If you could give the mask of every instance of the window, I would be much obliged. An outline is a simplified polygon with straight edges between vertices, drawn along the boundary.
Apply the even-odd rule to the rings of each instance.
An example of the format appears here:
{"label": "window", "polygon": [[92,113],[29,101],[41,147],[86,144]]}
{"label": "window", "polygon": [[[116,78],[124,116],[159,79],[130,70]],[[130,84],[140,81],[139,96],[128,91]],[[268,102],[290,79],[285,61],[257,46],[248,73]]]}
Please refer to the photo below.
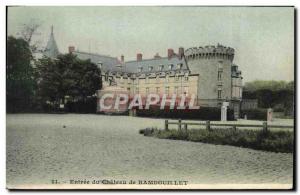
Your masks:
{"label": "window", "polygon": [[159,83],[160,81],[160,79],[158,75],[156,78],[156,83]]}
{"label": "window", "polygon": [[139,92],[139,88],[137,86],[135,92],[137,95]]}
{"label": "window", "polygon": [[165,87],[165,95],[166,93],[169,97],[169,87]]}
{"label": "window", "polygon": [[175,75],[175,81],[178,81],[179,80],[179,76],[177,75]]}
{"label": "window", "polygon": [[156,87],[156,94],[159,94],[160,92],[160,88],[158,87]]}
{"label": "window", "polygon": [[153,70],[153,66],[149,66],[149,71],[152,71]]}
{"label": "window", "polygon": [[146,94],[149,94],[149,87],[147,87],[146,90]]}
{"label": "window", "polygon": [[175,86],[174,89],[174,94],[178,95],[178,86]]}
{"label": "window", "polygon": [[170,76],[166,75],[165,80],[165,82],[169,82],[169,77]]}
{"label": "window", "polygon": [[187,86],[183,88],[184,91],[183,92],[184,94],[188,94],[189,92],[189,86],[188,88]]}
{"label": "window", "polygon": [[220,70],[218,70],[218,81],[221,81],[222,79],[222,71]]}
{"label": "window", "polygon": [[145,83],[148,84],[149,82],[149,77],[146,77],[145,79]]}
{"label": "window", "polygon": [[173,64],[170,64],[169,66],[169,70],[172,70],[173,68]]}
{"label": "window", "polygon": [[221,99],[222,97],[222,89],[218,89],[218,99]]}

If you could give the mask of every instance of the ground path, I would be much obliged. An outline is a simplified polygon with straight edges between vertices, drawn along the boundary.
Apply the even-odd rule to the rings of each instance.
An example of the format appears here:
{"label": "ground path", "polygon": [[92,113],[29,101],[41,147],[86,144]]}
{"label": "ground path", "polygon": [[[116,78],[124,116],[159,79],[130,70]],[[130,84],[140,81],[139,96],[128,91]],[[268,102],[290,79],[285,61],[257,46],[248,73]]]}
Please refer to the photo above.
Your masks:
{"label": "ground path", "polygon": [[78,114],[7,114],[7,181],[8,185],[29,184],[50,184],[52,179],[56,179],[60,181],[68,181],[72,179],[148,179],[187,180],[192,183],[292,183],[293,163],[292,154],[275,153],[235,147],[173,140],[168,140],[146,137],[138,134],[138,129],[149,127],[163,127],[163,120],[123,116],[84,115]]}

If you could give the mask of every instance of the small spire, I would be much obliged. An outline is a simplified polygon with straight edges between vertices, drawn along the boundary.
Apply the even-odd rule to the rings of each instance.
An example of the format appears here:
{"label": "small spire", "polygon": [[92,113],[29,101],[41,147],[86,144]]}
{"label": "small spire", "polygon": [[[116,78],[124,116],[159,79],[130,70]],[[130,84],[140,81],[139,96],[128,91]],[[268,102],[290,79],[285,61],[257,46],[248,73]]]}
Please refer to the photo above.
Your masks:
{"label": "small spire", "polygon": [[53,36],[53,24],[51,27],[51,33]]}

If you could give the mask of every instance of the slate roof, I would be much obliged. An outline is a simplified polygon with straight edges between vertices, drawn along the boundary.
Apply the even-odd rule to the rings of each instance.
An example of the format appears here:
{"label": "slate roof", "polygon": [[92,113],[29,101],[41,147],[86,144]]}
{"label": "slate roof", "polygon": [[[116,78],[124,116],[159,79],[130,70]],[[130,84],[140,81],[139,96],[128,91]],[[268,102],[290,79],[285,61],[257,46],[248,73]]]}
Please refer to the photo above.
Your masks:
{"label": "slate roof", "polygon": [[[123,63],[120,62],[117,57],[113,57],[97,54],[91,53],[78,51],[74,51],[73,54],[77,55],[78,58],[83,59],[90,59],[91,61],[99,66],[99,62],[103,63],[102,64],[101,70],[104,72],[114,72],[134,74],[139,74],[163,72],[171,71],[184,70],[189,70],[185,60],[184,58],[180,59],[179,59],[177,55],[175,55],[171,58],[165,57],[149,59],[145,59],[140,61],[130,61]],[[173,66],[172,70],[169,69],[169,65],[173,64]],[[179,70],[178,64],[182,64],[182,66]],[[160,66],[163,65],[163,69],[161,71]],[[149,69],[149,67],[152,67],[152,70]],[[140,71],[139,67],[143,69]]]}
{"label": "slate roof", "polygon": [[53,30],[53,25],[51,28],[51,33],[45,49],[43,52],[44,55],[50,58],[55,58],[59,55],[59,51],[55,40]]}
{"label": "slate roof", "polygon": [[100,61],[102,64],[102,70],[110,71],[114,71],[115,69],[115,65],[120,64],[119,60],[115,57],[113,57],[97,54],[85,52],[79,51],[74,51],[73,54],[77,56],[79,58],[83,60],[90,59],[91,61],[92,62],[99,66],[100,66]]}

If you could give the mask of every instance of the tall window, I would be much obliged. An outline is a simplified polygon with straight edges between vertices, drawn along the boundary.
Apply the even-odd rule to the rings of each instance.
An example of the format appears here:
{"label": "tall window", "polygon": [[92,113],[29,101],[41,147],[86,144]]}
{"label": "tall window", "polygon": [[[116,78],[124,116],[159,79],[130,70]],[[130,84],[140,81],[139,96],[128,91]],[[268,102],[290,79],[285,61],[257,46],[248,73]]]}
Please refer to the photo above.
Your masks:
{"label": "tall window", "polygon": [[136,86],[135,94],[138,94],[139,92],[139,88],[137,87]]}
{"label": "tall window", "polygon": [[159,83],[160,81],[160,79],[158,75],[156,78],[156,83]]}
{"label": "tall window", "polygon": [[147,87],[146,90],[146,94],[149,94],[149,87]]}
{"label": "tall window", "polygon": [[165,93],[168,97],[169,95],[169,87],[165,87]]}
{"label": "tall window", "polygon": [[174,94],[178,95],[178,86],[175,86],[174,89]]}
{"label": "tall window", "polygon": [[221,99],[222,97],[222,89],[218,89],[218,99]]}
{"label": "tall window", "polygon": [[184,94],[187,95],[188,93],[188,86],[185,86],[184,89]]}
{"label": "tall window", "polygon": [[158,87],[156,87],[156,94],[160,94],[160,88]]}
{"label": "tall window", "polygon": [[173,68],[173,64],[169,64],[169,70],[172,70]]}
{"label": "tall window", "polygon": [[145,79],[145,83],[148,84],[149,82],[149,77],[146,77]]}
{"label": "tall window", "polygon": [[138,71],[141,72],[142,72],[143,68],[144,67],[138,67]]}
{"label": "tall window", "polygon": [[218,70],[218,81],[221,81],[222,79],[222,71],[220,70]]}
{"label": "tall window", "polygon": [[169,82],[169,77],[170,76],[166,75],[165,80],[165,82]]}

